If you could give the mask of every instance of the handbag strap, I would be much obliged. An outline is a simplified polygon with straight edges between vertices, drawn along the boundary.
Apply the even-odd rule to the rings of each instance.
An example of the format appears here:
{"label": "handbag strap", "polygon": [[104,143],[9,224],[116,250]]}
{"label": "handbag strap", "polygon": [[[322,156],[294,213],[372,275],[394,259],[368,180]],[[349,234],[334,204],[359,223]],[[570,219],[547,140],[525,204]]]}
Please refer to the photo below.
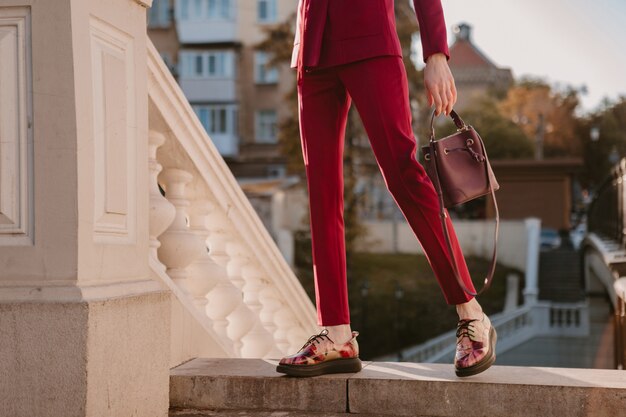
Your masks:
{"label": "handbag strap", "polygon": [[[463,130],[463,129],[467,129],[467,125],[465,123],[457,113],[453,110],[451,110],[450,115],[457,128]],[[434,110],[431,117],[430,126],[431,134],[430,141],[434,141],[435,139],[435,133],[434,124],[435,116],[435,112]]]}
{"label": "handbag strap", "polygon": [[[496,223],[494,233],[494,243],[492,257],[488,273],[484,281],[483,287],[477,292],[470,291],[460,277],[456,260],[449,235],[449,231],[446,222],[447,213],[445,209],[442,191],[437,164],[437,158],[435,154],[434,137],[435,137],[433,124],[435,113],[434,111],[431,120],[431,128],[432,134],[430,140],[430,149],[435,169],[436,189],[438,195],[440,207],[440,217],[449,254],[452,260],[454,274],[457,281],[463,290],[468,294],[474,296],[481,294],[490,287],[493,279],[495,269],[497,254],[497,246],[499,226],[499,213],[494,188],[492,184],[492,173],[490,169],[490,165],[485,147],[481,137],[476,130],[485,159],[489,187],[492,198],[495,211],[495,217]],[[453,109],[450,114],[459,129],[463,129],[467,127],[463,121]]]}

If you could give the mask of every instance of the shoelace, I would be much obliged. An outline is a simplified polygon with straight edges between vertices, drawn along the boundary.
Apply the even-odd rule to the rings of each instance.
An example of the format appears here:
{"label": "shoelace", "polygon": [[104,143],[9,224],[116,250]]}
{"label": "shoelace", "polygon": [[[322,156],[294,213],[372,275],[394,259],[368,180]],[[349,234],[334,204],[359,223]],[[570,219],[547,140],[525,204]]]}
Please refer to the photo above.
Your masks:
{"label": "shoelace", "polygon": [[474,326],[470,327],[471,323],[475,321],[481,321],[477,319],[464,319],[459,321],[456,333],[456,337],[459,338],[463,336],[467,336],[472,341],[475,333]]}
{"label": "shoelace", "polygon": [[301,351],[305,349],[308,345],[319,339],[322,340],[325,338],[332,342],[332,341],[328,336],[328,331],[327,329],[323,329],[319,334],[314,335],[309,338],[305,344],[301,347],[299,351]]}

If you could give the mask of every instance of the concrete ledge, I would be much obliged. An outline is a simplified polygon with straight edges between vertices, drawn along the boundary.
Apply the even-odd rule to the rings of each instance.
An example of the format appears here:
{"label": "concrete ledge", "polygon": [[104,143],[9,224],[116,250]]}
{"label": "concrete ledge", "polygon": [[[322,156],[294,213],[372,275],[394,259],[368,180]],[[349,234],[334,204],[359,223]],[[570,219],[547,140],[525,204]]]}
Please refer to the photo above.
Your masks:
{"label": "concrete ledge", "polygon": [[170,407],[181,408],[212,409],[277,410],[296,410],[318,412],[347,412],[347,380],[352,374],[325,375],[315,378],[292,378],[274,371],[279,360],[243,359],[206,359],[198,358],[172,369],[170,379]]}
{"label": "concrete ledge", "polygon": [[310,378],[291,378],[275,372],[276,360],[246,359],[195,359],[172,370],[170,380],[170,406],[174,408],[203,409],[299,411],[404,416],[569,416],[618,416],[626,409],[626,372],[614,370],[494,366],[483,374],[463,379],[456,377],[452,365],[380,362],[366,362],[362,371],[356,374],[341,374]]}
{"label": "concrete ledge", "polygon": [[494,366],[483,374],[461,379],[455,376],[452,365],[442,364],[391,363],[371,363],[348,380],[348,388],[350,411],[355,413],[366,412],[383,415],[387,414],[413,416],[417,415],[440,416],[504,416],[508,417],[525,416],[592,416],[596,417],[621,415],[626,407],[626,375],[625,371],[560,368]]}

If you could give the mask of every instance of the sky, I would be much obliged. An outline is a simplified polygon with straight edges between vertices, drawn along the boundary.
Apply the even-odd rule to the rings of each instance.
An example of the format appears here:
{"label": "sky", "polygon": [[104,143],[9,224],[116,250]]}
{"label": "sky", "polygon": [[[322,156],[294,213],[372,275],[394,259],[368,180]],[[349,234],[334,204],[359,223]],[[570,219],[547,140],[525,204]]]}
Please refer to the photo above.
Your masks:
{"label": "sky", "polygon": [[442,0],[447,25],[449,29],[449,43],[453,44],[454,36],[451,27],[464,21],[473,27],[472,40],[497,65],[511,68],[515,77],[526,75],[543,78],[551,84],[570,85],[576,87],[586,86],[588,93],[582,96],[582,112],[591,111],[599,105],[603,97],[616,98],[626,94],[626,0]]}

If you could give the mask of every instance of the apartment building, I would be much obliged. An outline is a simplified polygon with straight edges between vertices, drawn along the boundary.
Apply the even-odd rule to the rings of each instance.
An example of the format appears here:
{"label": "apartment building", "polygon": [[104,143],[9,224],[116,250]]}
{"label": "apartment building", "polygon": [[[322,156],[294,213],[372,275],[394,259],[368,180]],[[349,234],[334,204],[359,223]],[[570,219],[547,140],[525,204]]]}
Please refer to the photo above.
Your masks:
{"label": "apartment building", "polygon": [[270,58],[266,53],[255,50],[255,45],[264,39],[263,28],[286,20],[295,15],[298,0],[154,0],[149,16],[148,31],[150,37],[175,76],[201,122],[237,178],[252,178],[283,177],[285,172],[285,160],[279,153],[277,124],[285,117],[284,96],[294,87],[295,73],[286,64],[277,68],[266,65]]}

